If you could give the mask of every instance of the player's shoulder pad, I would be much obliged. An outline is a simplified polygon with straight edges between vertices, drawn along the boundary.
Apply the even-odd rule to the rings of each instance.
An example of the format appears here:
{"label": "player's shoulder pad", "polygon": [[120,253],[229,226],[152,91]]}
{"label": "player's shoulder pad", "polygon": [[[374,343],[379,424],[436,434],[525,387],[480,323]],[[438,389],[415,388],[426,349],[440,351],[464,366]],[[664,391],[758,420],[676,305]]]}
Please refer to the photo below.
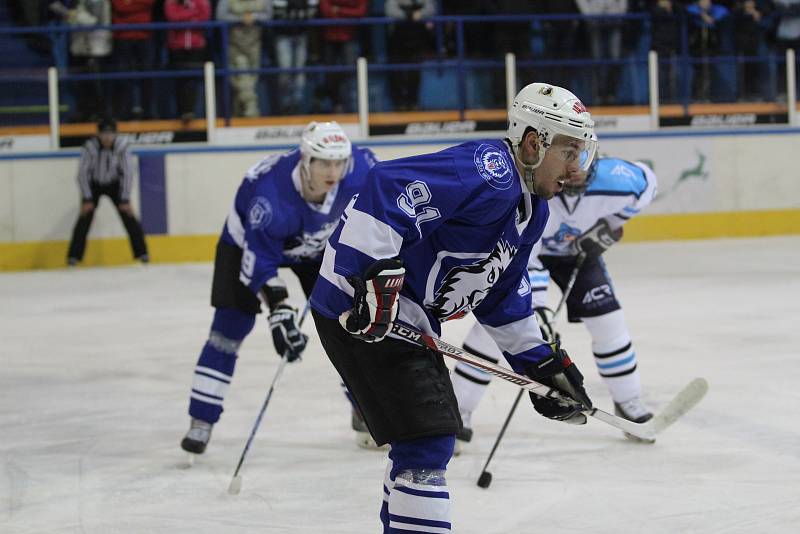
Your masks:
{"label": "player's shoulder pad", "polygon": [[600,158],[593,166],[593,176],[585,194],[590,195],[623,196],[631,195],[638,198],[644,193],[648,185],[647,177],[641,167],[625,160],[616,158]]}
{"label": "player's shoulder pad", "polygon": [[375,154],[370,148],[358,146],[354,144],[352,146],[352,158],[358,162],[363,162],[368,168],[372,168],[375,164],[379,162],[378,158]]}
{"label": "player's shoulder pad", "polygon": [[284,176],[289,177],[300,159],[300,150],[296,148],[288,152],[269,154],[248,169],[245,174],[245,179],[252,181],[264,179],[270,180],[274,177]]}
{"label": "player's shoulder pad", "polygon": [[464,186],[471,190],[476,189],[484,190],[492,196],[501,195],[505,192],[513,193],[518,192],[516,186],[519,181],[512,154],[504,141],[497,139],[482,139],[466,142],[451,148],[454,166],[459,175]]}
{"label": "player's shoulder pad", "polygon": [[453,158],[448,150],[377,162],[370,172],[371,180],[381,180],[396,181],[403,184],[418,181],[424,182],[432,189],[447,188],[460,187],[458,176],[453,165]]}

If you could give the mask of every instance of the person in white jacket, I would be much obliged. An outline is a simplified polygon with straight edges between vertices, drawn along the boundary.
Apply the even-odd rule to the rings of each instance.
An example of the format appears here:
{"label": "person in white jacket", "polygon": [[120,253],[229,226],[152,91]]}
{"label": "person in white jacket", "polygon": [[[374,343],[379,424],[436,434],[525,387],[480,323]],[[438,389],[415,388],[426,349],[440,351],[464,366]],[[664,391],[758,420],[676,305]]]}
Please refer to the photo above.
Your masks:
{"label": "person in white jacket", "polygon": [[[70,36],[70,68],[73,73],[82,74],[96,74],[105,70],[105,62],[112,52],[112,32],[106,29],[97,29],[89,31],[71,31]],[[105,25],[111,24],[111,6],[109,0],[77,0],[70,9],[60,2],[50,3],[50,9],[62,17],[67,24],[74,27]],[[95,121],[108,114],[105,103],[102,84],[99,80],[89,80],[75,85],[76,112],[75,121]]]}
{"label": "person in white jacket", "polygon": [[[591,55],[593,59],[604,60],[620,60],[622,53],[622,21],[618,19],[600,19],[586,22]],[[607,64],[592,69],[592,104],[596,105],[609,104],[615,104],[620,66]],[[581,14],[589,16],[622,15],[628,13],[628,0],[575,0]]]}

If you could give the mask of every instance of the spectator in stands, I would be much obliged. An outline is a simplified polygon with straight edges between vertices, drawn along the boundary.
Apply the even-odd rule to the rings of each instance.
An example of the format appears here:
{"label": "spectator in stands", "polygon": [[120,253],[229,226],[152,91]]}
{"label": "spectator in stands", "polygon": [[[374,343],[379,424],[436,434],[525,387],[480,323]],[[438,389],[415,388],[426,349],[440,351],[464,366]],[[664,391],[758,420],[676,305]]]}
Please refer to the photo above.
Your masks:
{"label": "spectator in stands", "polygon": [[[235,69],[257,69],[261,67],[262,31],[260,23],[270,19],[271,11],[271,5],[269,0],[219,0],[216,13],[217,19],[235,23],[230,29],[228,40],[228,67]],[[255,117],[260,115],[260,111],[256,89],[259,77],[257,74],[237,74],[230,79],[233,89],[233,114],[242,117]]]}
{"label": "spectator in stands", "polygon": [[[293,25],[276,27],[274,41],[276,61],[281,69],[301,68],[305,67],[308,53],[309,27]],[[305,97],[306,83],[306,75],[300,72],[278,74],[278,102],[279,110],[283,113],[298,113],[306,110],[303,104],[307,101]],[[319,0],[271,0],[275,19],[302,22],[315,17],[319,4]]]}
{"label": "spectator in stands", "polygon": [[[346,65],[353,67],[359,53],[359,43],[356,38],[360,29],[355,26],[327,26],[322,29],[323,55],[323,62],[327,65]],[[354,109],[354,93],[353,76],[337,73],[328,73],[325,77],[324,94],[331,99],[334,112],[340,113]],[[368,8],[368,0],[320,0],[320,13],[323,18],[334,19],[360,18],[365,16]]]}
{"label": "spectator in stands", "polygon": [[[153,69],[154,51],[151,31],[137,29],[114,31],[114,56],[117,70],[127,72],[149,71]],[[116,113],[125,118],[139,119],[151,116],[152,102],[152,81],[146,77],[122,80],[116,84],[115,95],[117,99],[114,108]],[[155,0],[112,0],[112,24],[147,24],[152,22],[152,11]],[[138,101],[134,101],[133,88],[138,88]]]}
{"label": "spectator in stands", "polygon": [[[463,22],[464,49],[465,56],[474,59],[478,58],[497,57],[497,52],[493,50],[495,29],[494,24],[482,21]],[[442,0],[442,11],[444,15],[465,15],[469,16],[494,15],[498,13],[495,0]],[[452,56],[457,53],[456,30],[455,24],[446,24],[448,50]],[[434,11],[436,2],[434,0]]]}
{"label": "spectator in stands", "polygon": [[681,32],[679,14],[679,8],[674,0],[654,0],[650,6],[651,24],[651,49],[657,53],[659,58],[659,93],[662,101],[674,101],[677,95],[677,57],[680,48]]}
{"label": "spectator in stands", "polygon": [[[398,20],[390,32],[388,44],[388,56],[391,63],[403,63],[419,61],[426,53],[430,51],[431,27],[421,20],[435,14],[436,7],[434,0],[387,0],[385,6],[386,16]],[[415,68],[411,70],[392,71],[390,75],[390,92],[396,109],[401,111],[417,109],[418,105],[418,94],[420,82],[420,71]]]}
{"label": "spectator in stands", "polygon": [[[73,31],[70,35],[71,70],[77,74],[98,74],[104,70],[104,62],[110,56],[112,49],[112,36],[109,30],[100,29],[86,32]],[[111,24],[111,6],[109,0],[78,0],[71,2],[54,2],[50,4],[50,10],[57,14],[69,25],[75,27],[84,26],[107,25]],[[75,92],[76,108],[75,120],[79,122],[84,121],[95,121],[107,114],[102,85],[98,79],[77,83]]]}
{"label": "spectator in stands", "polygon": [[784,53],[788,49],[793,49],[800,54],[800,0],[774,0],[775,11],[775,15],[777,19],[777,27],[775,36],[777,48],[779,52]]}
{"label": "spectator in stands", "polygon": [[[168,46],[170,57],[170,63],[175,69],[182,70],[197,69],[201,67],[206,54],[206,38],[204,29],[177,29],[168,31]],[[210,20],[211,14],[211,6],[209,0],[166,0],[164,6],[164,13],[167,20],[171,22],[204,22]],[[177,78],[176,83],[176,94],[178,111],[182,121],[186,124],[193,118],[196,103],[197,79],[193,78]]]}
{"label": "spectator in stands", "polygon": [[694,68],[693,92],[696,99],[703,101],[709,101],[712,78],[711,57],[719,54],[721,43],[721,35],[720,30],[721,22],[729,16],[729,11],[724,6],[714,3],[710,0],[699,0],[687,6],[687,12],[689,16],[689,50],[691,54],[697,61]]}
{"label": "spectator in stands", "polygon": [[[528,20],[524,22],[502,22],[497,24],[494,29],[495,53],[502,55],[512,53],[516,55],[518,59],[526,60],[531,58],[531,24]],[[535,14],[536,2],[532,0],[496,0],[496,14],[509,16],[514,15],[530,15]]]}
{"label": "spectator in stands", "polygon": [[[532,34],[530,21],[519,22],[505,21],[494,24],[493,30],[495,59],[503,59],[506,53],[514,53],[518,62],[532,59],[532,49],[531,44]],[[536,11],[536,2],[532,0],[496,0],[495,5],[497,15],[511,16],[516,15],[533,15]],[[493,99],[492,108],[506,108],[506,92],[504,67],[491,72]],[[536,75],[528,69],[519,68],[518,73],[518,79],[529,80]],[[516,88],[512,88],[512,92],[516,92]]]}
{"label": "spectator in stands", "polygon": [[[590,52],[593,59],[598,60],[620,60],[622,53],[622,21],[617,19],[587,20],[585,26],[587,30]],[[619,65],[598,65],[591,69],[592,75],[592,95],[594,105],[614,103],[616,99]],[[575,0],[582,15],[591,16],[622,15],[627,13],[628,5],[628,0]]]}
{"label": "spectator in stands", "polygon": [[[581,58],[585,57],[586,53],[578,36],[579,21],[575,18],[571,18],[564,20],[554,20],[543,22],[542,27],[544,42],[544,54],[540,59],[553,60]],[[555,86],[569,87],[573,85],[576,77],[576,71],[572,69],[559,66],[555,67],[545,67],[539,70],[538,79],[546,79]],[[551,0],[545,3],[537,2],[537,14],[548,15],[571,15],[579,13],[575,0]]]}
{"label": "spectator in stands", "polygon": [[748,100],[760,100],[762,96],[761,84],[763,80],[764,64],[754,58],[765,58],[768,52],[767,47],[767,34],[772,26],[772,19],[771,14],[772,6],[770,0],[738,0],[733,8],[734,20],[734,35],[736,54],[747,58],[739,63],[739,97]]}

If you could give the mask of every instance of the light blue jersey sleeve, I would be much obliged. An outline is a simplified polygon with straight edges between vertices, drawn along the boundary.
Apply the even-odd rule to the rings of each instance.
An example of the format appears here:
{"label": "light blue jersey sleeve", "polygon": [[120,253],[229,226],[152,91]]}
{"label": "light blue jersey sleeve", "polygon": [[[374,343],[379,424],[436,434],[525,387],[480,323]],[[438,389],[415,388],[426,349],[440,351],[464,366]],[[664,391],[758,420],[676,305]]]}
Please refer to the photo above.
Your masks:
{"label": "light blue jersey sleeve", "polygon": [[612,229],[616,229],[622,226],[629,220],[640,213],[645,207],[651,203],[657,193],[657,178],[654,172],[645,164],[640,162],[631,162],[616,158],[602,158],[595,163],[594,176],[585,194],[590,196],[625,197],[628,203],[611,215],[605,217]]}

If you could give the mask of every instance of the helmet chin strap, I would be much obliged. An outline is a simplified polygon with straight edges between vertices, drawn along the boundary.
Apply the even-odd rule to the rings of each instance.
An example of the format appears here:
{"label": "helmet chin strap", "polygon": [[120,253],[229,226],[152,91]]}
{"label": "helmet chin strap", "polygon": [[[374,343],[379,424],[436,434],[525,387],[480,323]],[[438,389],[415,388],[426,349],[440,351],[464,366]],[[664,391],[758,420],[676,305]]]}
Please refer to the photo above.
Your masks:
{"label": "helmet chin strap", "polygon": [[534,188],[534,182],[535,178],[534,174],[534,170],[540,166],[543,161],[547,148],[542,145],[539,151],[539,156],[537,160],[534,164],[529,164],[525,163],[521,156],[519,143],[513,146],[513,148],[515,157],[521,165],[523,169],[523,181],[530,194],[531,193],[535,193]]}
{"label": "helmet chin strap", "polygon": [[301,160],[301,180],[304,190],[313,195],[315,193],[310,174],[310,158],[302,157]]}

